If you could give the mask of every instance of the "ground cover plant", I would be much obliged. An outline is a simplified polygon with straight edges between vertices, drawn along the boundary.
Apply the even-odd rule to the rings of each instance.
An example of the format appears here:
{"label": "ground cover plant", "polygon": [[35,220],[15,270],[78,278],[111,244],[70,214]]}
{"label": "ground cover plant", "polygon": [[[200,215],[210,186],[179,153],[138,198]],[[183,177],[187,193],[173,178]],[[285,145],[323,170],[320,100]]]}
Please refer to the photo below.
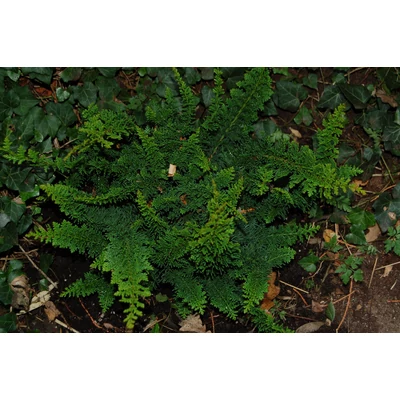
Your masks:
{"label": "ground cover plant", "polygon": [[[387,170],[385,177],[395,184],[396,171],[387,165],[388,154],[397,157],[398,112],[396,100],[397,70],[392,68],[377,69],[374,78],[377,83],[353,84],[349,82],[354,69],[332,69],[328,82],[321,69],[255,68],[150,68],[128,69],[114,68],[20,69],[3,69],[1,154],[3,191],[1,221],[3,251],[5,257],[1,283],[9,292],[0,299],[4,305],[11,305],[9,273],[13,270],[7,256],[23,258],[32,264],[26,257],[32,238],[82,254],[93,265],[63,287],[60,299],[97,297],[104,315],[120,301],[127,329],[139,328],[151,302],[172,304],[177,315],[184,321],[197,312],[203,317],[213,309],[230,320],[248,321],[260,332],[285,331],[285,302],[272,298],[272,270],[285,271],[290,265],[305,273],[301,282],[305,289],[318,288],[318,275],[323,263],[334,266],[332,273],[345,285],[365,282],[364,264],[381,250],[370,243],[369,230],[377,226],[387,238],[385,251],[390,254],[397,249],[397,188],[374,192],[374,201],[369,201],[366,183],[379,165]],[[323,233],[325,252],[315,249],[306,257],[298,259],[296,247]],[[26,294],[49,289],[48,271],[51,264],[47,249],[40,254],[41,285]],[[44,221],[42,207],[53,201],[63,213],[50,225]],[[336,225],[336,236],[328,235],[326,228],[318,230],[325,213],[329,213],[329,222]],[[49,86],[48,97],[36,98],[32,81]],[[332,323],[338,311],[331,300],[322,309]],[[346,131],[349,125],[360,128],[362,141],[352,139]],[[2,316],[9,321],[4,330],[16,329],[16,317],[12,312]],[[160,319],[151,317],[147,328],[160,329]],[[166,297],[159,292],[170,286],[173,291]]]}

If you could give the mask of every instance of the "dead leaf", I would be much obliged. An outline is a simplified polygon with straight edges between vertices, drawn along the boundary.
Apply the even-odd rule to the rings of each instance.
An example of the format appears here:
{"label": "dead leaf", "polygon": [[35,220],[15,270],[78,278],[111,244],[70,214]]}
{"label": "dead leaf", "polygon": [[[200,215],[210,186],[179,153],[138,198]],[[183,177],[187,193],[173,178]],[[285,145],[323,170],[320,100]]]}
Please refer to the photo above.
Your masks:
{"label": "dead leaf", "polygon": [[181,332],[204,333],[206,332],[206,327],[202,322],[200,317],[197,313],[196,315],[189,315],[186,319],[179,323],[181,327],[179,330]]}
{"label": "dead leaf", "polygon": [[392,212],[388,212],[388,215],[390,219],[394,221],[395,219],[396,221],[397,217],[396,213]]}
{"label": "dead leaf", "polygon": [[384,268],[384,272],[382,276],[381,277],[381,278],[388,277],[393,268],[393,265],[389,265]]}
{"label": "dead leaf", "polygon": [[54,321],[60,314],[60,311],[56,308],[55,304],[51,301],[46,301],[44,305],[45,306],[44,310],[50,322]]}
{"label": "dead leaf", "polygon": [[370,243],[376,240],[381,235],[381,231],[378,224],[375,224],[375,225],[369,228],[368,231],[365,236],[367,242]]}
{"label": "dead leaf", "polygon": [[268,283],[268,291],[265,295],[260,307],[264,310],[267,311],[270,309],[274,306],[274,302],[272,300],[279,295],[280,291],[280,287],[275,285],[275,281],[277,276],[277,272],[272,272],[270,275]]}
{"label": "dead leaf", "polygon": [[170,164],[169,167],[168,173],[168,177],[172,177],[174,176],[176,172],[176,167],[177,169],[176,165]]}
{"label": "dead leaf", "polygon": [[322,304],[317,302],[313,300],[312,301],[312,312],[317,313],[319,313],[324,312],[327,306],[326,304]]}
{"label": "dead leaf", "polygon": [[292,135],[296,138],[302,138],[302,134],[296,129],[294,129],[290,127],[289,128],[289,129]]}
{"label": "dead leaf", "polygon": [[398,103],[396,102],[395,97],[387,94],[386,93],[384,90],[380,89],[379,88],[376,92],[376,97],[380,98],[384,104],[385,103],[386,103],[390,105],[391,107],[396,108],[398,107]]}
{"label": "dead leaf", "polygon": [[323,237],[325,242],[329,243],[333,236],[337,235],[336,234],[333,230],[329,229],[325,229],[323,233]]}
{"label": "dead leaf", "polygon": [[30,289],[27,276],[25,275],[21,275],[14,278],[10,284],[10,286],[13,292],[12,301],[12,307],[16,309],[21,309],[28,310],[30,301],[29,296]]}
{"label": "dead leaf", "polygon": [[322,241],[321,238],[317,237],[315,238],[310,238],[308,242],[310,245],[321,244]]}
{"label": "dead leaf", "polygon": [[326,323],[318,321],[317,321],[315,322],[310,322],[303,325],[299,327],[296,331],[296,333],[310,333],[315,332],[320,329],[320,327],[324,325]]}

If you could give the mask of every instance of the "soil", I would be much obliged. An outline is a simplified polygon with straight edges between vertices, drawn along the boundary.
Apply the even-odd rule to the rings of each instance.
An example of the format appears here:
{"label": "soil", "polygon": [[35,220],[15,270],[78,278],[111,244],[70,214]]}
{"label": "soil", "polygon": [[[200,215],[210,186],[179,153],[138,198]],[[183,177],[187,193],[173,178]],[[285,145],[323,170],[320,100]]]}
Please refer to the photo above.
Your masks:
{"label": "soil", "polygon": [[[400,332],[400,268],[399,257],[393,254],[386,254],[384,250],[384,237],[380,234],[372,244],[379,250],[375,255],[361,255],[364,259],[362,266],[364,277],[363,282],[353,282],[345,285],[335,271],[334,260],[321,263],[316,273],[310,274],[300,267],[298,263],[299,259],[307,255],[310,250],[319,255],[323,253],[323,233],[326,228],[338,232],[339,239],[345,236],[344,225],[337,225],[330,223],[327,214],[325,219],[313,222],[320,226],[319,234],[308,243],[297,246],[295,259],[287,266],[279,270],[275,284],[280,287],[280,292],[274,301],[275,315],[279,315],[284,326],[294,330],[307,323],[319,321],[325,323],[316,331],[322,333],[340,332],[347,333]],[[66,250],[56,249],[22,239],[23,247],[30,250],[31,261],[39,263],[39,254],[46,252],[54,255],[54,261],[48,273],[49,277],[59,285],[50,292],[50,300],[59,312],[57,317],[47,315],[45,305],[29,313],[18,315],[18,332],[63,332],[67,333],[75,331],[86,333],[125,332],[123,306],[117,301],[108,313],[103,314],[95,295],[83,298],[59,297],[61,293],[67,285],[82,277],[85,272],[89,270],[90,260]],[[168,333],[179,332],[181,320],[174,309],[171,288],[165,287],[148,299],[143,314],[135,326],[135,332],[161,332]],[[248,318],[240,317],[234,322],[210,307],[201,318],[205,331],[237,333],[242,332],[254,332],[254,327]],[[38,282],[42,277],[39,273],[21,253],[14,252],[12,256],[23,259],[33,295],[39,293]],[[369,178],[364,188],[368,193],[379,193],[394,184],[382,176]],[[295,114],[279,110],[279,115],[274,118],[283,132],[290,133],[289,127],[299,128],[292,122]],[[302,129],[300,143],[311,145],[314,132],[320,125],[324,116],[321,112],[311,127]],[[362,132],[356,132],[353,128],[350,115],[350,122],[343,135],[343,139],[355,144],[369,139],[362,136]],[[352,74],[352,83],[367,84],[373,82],[372,69],[366,68]],[[399,159],[384,152],[385,160],[393,172],[400,170]],[[318,91],[322,92],[325,80],[333,71],[329,68],[323,68],[318,71],[320,81]],[[60,214],[50,206],[42,208],[47,219],[51,221],[61,218]],[[331,301],[334,305],[335,317],[331,323],[326,316],[326,308]],[[371,210],[374,195],[361,198],[367,202],[367,209]],[[307,100],[307,107],[312,108],[316,106],[312,97]],[[358,248],[350,247],[342,251],[357,254]],[[7,311],[0,308],[0,315]],[[362,200],[356,197],[354,204]],[[301,69],[296,71],[301,75]]]}

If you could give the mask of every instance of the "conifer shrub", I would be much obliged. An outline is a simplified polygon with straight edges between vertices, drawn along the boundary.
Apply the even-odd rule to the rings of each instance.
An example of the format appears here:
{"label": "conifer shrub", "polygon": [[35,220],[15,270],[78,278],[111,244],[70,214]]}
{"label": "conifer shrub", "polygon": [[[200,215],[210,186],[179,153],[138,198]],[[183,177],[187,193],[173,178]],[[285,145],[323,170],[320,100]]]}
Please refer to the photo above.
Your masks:
{"label": "conifer shrub", "polygon": [[92,260],[92,270],[65,291],[64,295],[82,296],[97,293],[104,312],[110,307],[115,296],[126,305],[126,326],[131,329],[142,314],[145,299],[162,284],[172,284],[178,311],[182,317],[194,312],[203,313],[210,304],[233,320],[243,312],[252,316],[260,331],[275,331],[282,329],[259,309],[259,304],[268,288],[268,278],[273,268],[280,268],[292,260],[295,254],[293,246],[316,232],[316,228],[308,224],[299,225],[289,217],[293,211],[308,213],[322,202],[338,205],[337,198],[347,192],[351,178],[361,171],[353,167],[336,165],[337,142],[345,123],[344,109],[340,107],[324,121],[324,128],[316,132],[316,150],[285,140],[276,140],[261,132],[254,133],[253,125],[258,120],[258,113],[273,94],[271,79],[267,68],[254,68],[247,71],[242,81],[227,94],[224,89],[221,72],[216,70],[212,101],[203,120],[194,118],[198,100],[174,68],[174,72],[180,95],[176,98],[167,87],[165,101],[151,102],[146,111],[147,124],[141,128],[128,113],[103,110],[91,105],[83,114],[84,122],[80,134],[67,156],[53,160],[22,150],[14,157],[32,161],[43,168],[55,168],[67,177],[56,184],[46,184],[41,187],[66,216],[64,221],[36,229],[31,236],[44,242],[84,254]]}

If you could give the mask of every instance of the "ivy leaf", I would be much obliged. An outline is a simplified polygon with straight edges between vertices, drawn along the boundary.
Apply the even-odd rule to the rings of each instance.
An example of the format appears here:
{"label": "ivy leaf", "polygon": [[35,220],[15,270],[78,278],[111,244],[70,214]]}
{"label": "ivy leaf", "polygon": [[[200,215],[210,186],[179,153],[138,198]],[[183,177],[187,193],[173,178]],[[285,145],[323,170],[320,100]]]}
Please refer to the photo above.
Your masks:
{"label": "ivy leaf", "polygon": [[22,67],[21,69],[24,75],[28,75],[32,79],[36,79],[44,83],[49,85],[51,82],[52,77],[53,73],[53,69],[49,67]]}
{"label": "ivy leaf", "polygon": [[114,78],[116,74],[116,72],[121,68],[119,67],[97,67],[97,68],[101,74],[107,78]]}
{"label": "ivy leaf", "polygon": [[51,115],[55,115],[61,122],[64,126],[69,126],[76,122],[77,118],[73,110],[73,108],[71,104],[67,103],[55,103],[51,102],[46,105],[46,109],[47,113]]}
{"label": "ivy leaf", "polygon": [[17,244],[18,244],[18,238],[17,229],[15,223],[11,222],[9,222],[4,228],[0,228],[0,252],[2,252],[6,251],[10,249]]}
{"label": "ivy leaf", "polygon": [[17,120],[17,130],[19,135],[24,141],[28,141],[34,136],[34,132],[35,128],[39,125],[43,118],[44,114],[42,107],[34,107],[29,110],[27,114]]}
{"label": "ivy leaf", "polygon": [[390,91],[400,88],[400,75],[397,69],[398,68],[389,67],[385,67],[383,68],[378,68],[377,72],[377,76],[382,80]]}
{"label": "ivy leaf", "polygon": [[299,265],[305,270],[310,273],[314,273],[317,269],[316,263],[317,264],[320,258],[315,255],[316,254],[310,253],[308,256],[304,257],[300,260],[299,261]]}
{"label": "ivy leaf", "polygon": [[317,89],[318,87],[318,79],[316,74],[312,73],[311,73],[307,76],[303,78],[303,83],[304,85],[313,89]]}
{"label": "ivy leaf", "polygon": [[270,99],[265,105],[263,110],[266,116],[274,116],[278,115],[278,113],[276,109],[275,105],[272,99]]}
{"label": "ivy leaf", "polygon": [[214,78],[214,69],[211,67],[202,67],[204,68],[200,68],[201,74],[201,79],[206,80],[213,80]]}
{"label": "ivy leaf", "polygon": [[82,68],[72,67],[67,67],[69,68],[65,68],[60,74],[61,79],[65,82],[75,81],[79,80],[80,77],[82,73]]}
{"label": "ivy leaf", "polygon": [[99,77],[96,81],[96,85],[99,90],[99,97],[104,100],[109,101],[113,100],[119,93],[121,89],[116,80],[104,77]]}
{"label": "ivy leaf", "polygon": [[95,103],[97,98],[97,94],[98,90],[96,86],[91,82],[85,82],[83,86],[75,87],[75,97],[79,102],[81,105],[87,108],[91,104]]}
{"label": "ivy leaf", "polygon": [[4,196],[0,198],[0,210],[10,217],[11,221],[15,223],[17,223],[20,218],[24,213],[26,209],[26,205],[23,203],[21,204],[7,196]]}
{"label": "ivy leaf", "polygon": [[317,107],[323,109],[332,109],[332,110],[339,106],[341,104],[345,103],[345,98],[338,87],[336,85],[334,86],[330,86],[326,87],[321,97]]}
{"label": "ivy leaf", "polygon": [[19,220],[17,224],[17,231],[19,235],[23,234],[32,224],[32,215],[30,214],[24,214]]}
{"label": "ivy leaf", "polygon": [[41,140],[36,141],[41,142],[49,135],[53,138],[56,136],[57,132],[61,125],[61,121],[56,116],[52,115],[45,115],[40,123],[37,127],[37,129],[41,134]]}
{"label": "ivy leaf", "polygon": [[7,274],[4,272],[0,271],[0,303],[7,305],[11,304],[13,293],[7,280]]}
{"label": "ivy leaf", "polygon": [[195,68],[191,67],[185,67],[184,69],[185,73],[185,77],[189,85],[193,85],[197,83],[197,82],[201,80],[201,75],[197,72]]}
{"label": "ivy leaf", "polygon": [[10,216],[5,213],[1,212],[0,213],[0,228],[4,228],[11,220]]}
{"label": "ivy leaf", "polygon": [[26,115],[32,107],[36,106],[39,102],[32,93],[26,85],[22,87],[19,86],[14,89],[13,89],[19,98],[20,99],[18,107],[14,107],[13,111],[17,114],[21,116]]}
{"label": "ivy leaf", "polygon": [[371,226],[375,225],[375,219],[374,214],[368,211],[363,210],[360,208],[355,208],[348,214],[348,218],[353,225],[359,225],[362,230],[364,230]]}
{"label": "ivy leaf", "polygon": [[0,173],[0,180],[4,182],[9,189],[19,191],[24,181],[27,177],[32,168],[28,168],[21,169],[18,167],[9,167],[5,164],[3,164]]}
{"label": "ivy leaf", "polygon": [[201,92],[202,94],[202,99],[205,106],[208,107],[210,106],[211,102],[215,95],[213,91],[209,86],[205,85],[205,87],[204,85]]}
{"label": "ivy leaf", "polygon": [[20,99],[16,92],[14,90],[10,90],[5,92],[0,96],[0,121],[2,121],[6,118],[10,116],[13,112],[19,105],[20,103]]}
{"label": "ivy leaf", "polygon": [[276,89],[274,94],[273,99],[276,105],[281,108],[288,111],[295,112],[299,107],[301,101],[307,97],[308,93],[301,84],[297,84],[292,82],[284,81],[278,81],[276,85]]}
{"label": "ivy leaf", "polygon": [[358,245],[367,244],[366,240],[365,235],[361,226],[357,225],[351,225],[350,229],[350,233],[345,236],[346,241],[352,244]]}
{"label": "ivy leaf", "polygon": [[394,124],[390,124],[392,125],[387,125],[384,130],[382,137],[382,139],[384,143],[385,150],[389,151],[393,154],[397,156],[400,156],[400,125]]}
{"label": "ivy leaf", "polygon": [[6,333],[7,332],[13,332],[17,330],[17,318],[15,313],[7,313],[7,314],[0,316],[0,332]]}
{"label": "ivy leaf", "polygon": [[313,118],[308,108],[304,106],[299,110],[299,111],[294,120],[298,125],[303,124],[307,126],[308,126],[312,123],[313,119]]}
{"label": "ivy leaf", "polygon": [[371,93],[365,86],[359,85],[355,85],[344,83],[340,83],[342,84],[338,84],[339,90],[340,89],[348,101],[353,105],[355,109],[362,109],[367,107],[368,102],[371,97]]}
{"label": "ivy leaf", "polygon": [[59,102],[63,102],[67,100],[70,96],[70,94],[68,90],[65,90],[59,87],[57,88],[56,89],[56,93],[57,99]]}

